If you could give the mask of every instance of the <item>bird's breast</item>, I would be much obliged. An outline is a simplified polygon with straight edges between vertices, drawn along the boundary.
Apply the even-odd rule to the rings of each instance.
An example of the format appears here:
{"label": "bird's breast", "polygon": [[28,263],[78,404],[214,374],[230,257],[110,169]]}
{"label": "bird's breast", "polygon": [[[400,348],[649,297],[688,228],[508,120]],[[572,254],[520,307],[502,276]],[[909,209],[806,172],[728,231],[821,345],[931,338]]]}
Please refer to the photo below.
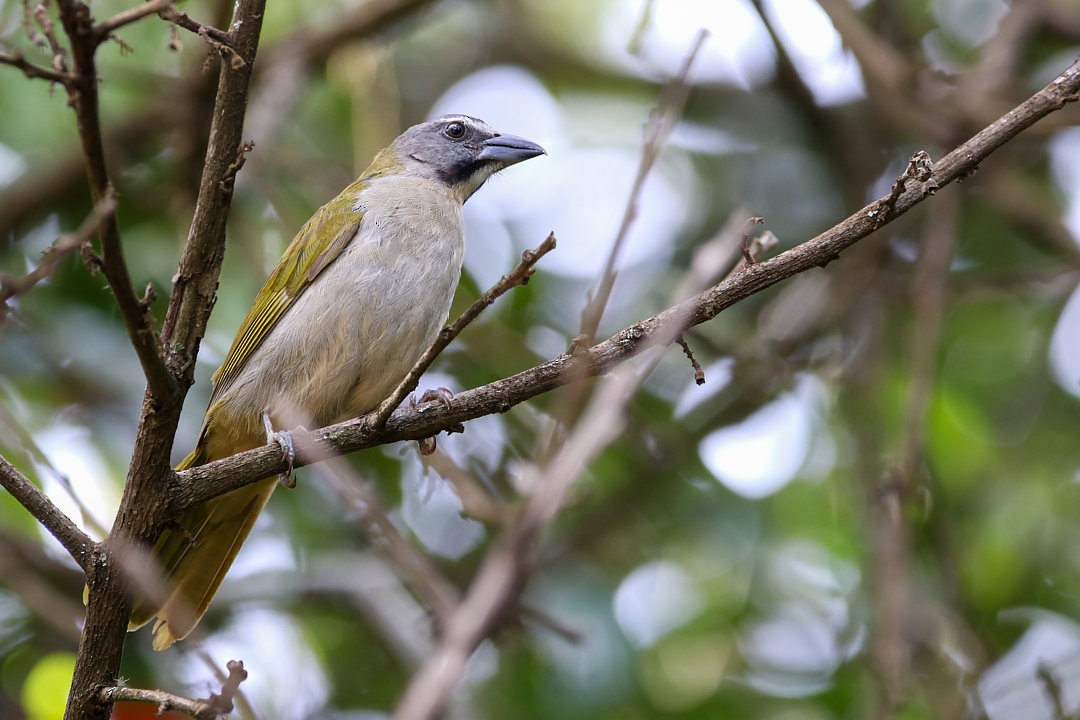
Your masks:
{"label": "bird's breast", "polygon": [[255,416],[268,406],[280,426],[302,424],[323,425],[369,411],[390,394],[444,325],[461,272],[464,246],[460,204],[434,184],[424,181],[398,182],[385,177],[358,194],[356,208],[364,215],[356,235],[342,252],[297,299],[250,358],[234,389],[247,395],[241,400]]}

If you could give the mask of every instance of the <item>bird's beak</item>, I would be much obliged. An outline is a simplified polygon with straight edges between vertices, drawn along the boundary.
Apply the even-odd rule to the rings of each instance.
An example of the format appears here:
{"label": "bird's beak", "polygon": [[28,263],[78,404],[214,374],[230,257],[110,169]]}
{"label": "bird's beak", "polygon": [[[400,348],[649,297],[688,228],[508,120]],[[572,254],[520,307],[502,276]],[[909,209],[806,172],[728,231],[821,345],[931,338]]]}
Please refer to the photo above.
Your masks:
{"label": "bird's beak", "polygon": [[547,153],[544,149],[537,144],[523,138],[512,135],[500,134],[485,141],[484,146],[477,158],[481,161],[497,161],[505,167]]}

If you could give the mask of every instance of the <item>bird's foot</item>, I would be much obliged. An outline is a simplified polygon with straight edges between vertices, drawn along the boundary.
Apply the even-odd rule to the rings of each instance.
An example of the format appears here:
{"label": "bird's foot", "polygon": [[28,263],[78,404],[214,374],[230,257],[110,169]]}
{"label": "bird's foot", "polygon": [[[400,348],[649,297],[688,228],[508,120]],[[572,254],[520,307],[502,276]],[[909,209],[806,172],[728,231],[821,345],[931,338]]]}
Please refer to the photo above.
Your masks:
{"label": "bird's foot", "polygon": [[410,405],[422,413],[426,410],[423,404],[436,401],[440,402],[444,408],[449,409],[452,405],[452,401],[454,394],[449,388],[443,387],[425,390],[418,401],[414,395],[410,395]]}
{"label": "bird's foot", "polygon": [[[276,443],[282,449],[282,456],[287,464],[286,470],[278,475],[281,485],[291,489],[296,487],[296,481],[293,477],[293,468],[296,458],[296,451],[291,431],[278,431],[274,429],[269,414],[265,411],[262,415],[262,419],[266,433],[267,443]],[[296,429],[305,430],[301,425]]]}
{"label": "bird's foot", "polygon": [[[444,386],[439,388],[426,390],[417,401],[414,394],[409,397],[410,406],[422,413],[427,409],[423,404],[436,401],[442,404],[444,408],[448,409],[452,406],[453,392]],[[420,455],[427,456],[433,454],[436,449],[436,436],[416,440]]]}

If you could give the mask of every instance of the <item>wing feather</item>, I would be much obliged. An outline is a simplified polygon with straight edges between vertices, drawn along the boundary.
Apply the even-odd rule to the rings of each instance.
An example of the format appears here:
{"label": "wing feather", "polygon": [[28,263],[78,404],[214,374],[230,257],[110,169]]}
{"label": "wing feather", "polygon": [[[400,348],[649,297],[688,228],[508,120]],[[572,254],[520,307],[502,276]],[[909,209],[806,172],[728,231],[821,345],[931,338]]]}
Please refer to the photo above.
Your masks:
{"label": "wing feather", "polygon": [[365,178],[353,183],[337,197],[319,209],[294,238],[280,261],[263,286],[239,329],[225,360],[212,377],[214,389],[210,403],[211,407],[220,393],[234,381],[246,362],[309,284],[338,257],[358,231],[362,218],[362,212],[356,209],[356,199],[365,182]]}

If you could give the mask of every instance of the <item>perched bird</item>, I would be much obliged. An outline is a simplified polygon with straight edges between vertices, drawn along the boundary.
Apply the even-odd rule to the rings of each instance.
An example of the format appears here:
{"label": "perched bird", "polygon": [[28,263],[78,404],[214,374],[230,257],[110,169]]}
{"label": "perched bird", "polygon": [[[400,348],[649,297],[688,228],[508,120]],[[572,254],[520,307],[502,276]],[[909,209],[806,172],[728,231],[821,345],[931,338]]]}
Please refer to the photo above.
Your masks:
{"label": "perched bird", "polygon": [[[177,467],[183,470],[265,444],[272,428],[295,427],[299,418],[318,427],[370,411],[394,390],[446,321],[460,274],[464,250],[462,204],[495,172],[546,152],[537,143],[496,132],[481,120],[463,115],[449,115],[411,127],[379,154],[359,178],[323,207],[303,226],[259,292],[213,380],[213,390],[196,447]],[[137,600],[128,626],[133,630],[156,616],[153,645],[158,651],[187,636],[202,617],[277,482],[269,478],[221,496],[191,510],[164,531],[151,553],[165,577],[163,595]]]}

